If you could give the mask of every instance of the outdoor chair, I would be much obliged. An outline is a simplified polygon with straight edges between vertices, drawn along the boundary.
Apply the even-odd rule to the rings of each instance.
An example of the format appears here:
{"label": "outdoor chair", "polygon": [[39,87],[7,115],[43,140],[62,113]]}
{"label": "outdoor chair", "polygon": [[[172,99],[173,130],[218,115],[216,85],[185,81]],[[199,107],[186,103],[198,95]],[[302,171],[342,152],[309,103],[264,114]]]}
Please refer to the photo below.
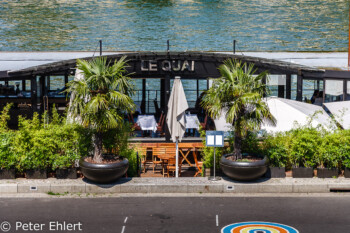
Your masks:
{"label": "outdoor chair", "polygon": [[[176,162],[176,147],[172,146],[173,147],[166,147],[166,156],[168,156],[167,163],[165,167],[166,167],[167,175],[169,178],[169,173],[172,172],[174,172],[176,168],[175,166]],[[178,157],[179,155],[179,176],[181,173],[181,166],[183,161],[182,157],[179,151]]]}
{"label": "outdoor chair", "polygon": [[157,126],[156,133],[157,131],[160,135],[164,134],[164,125],[166,116],[165,115],[163,111],[162,112]]}
{"label": "outdoor chair", "polygon": [[162,166],[163,169],[163,162],[161,158],[162,155],[165,155],[166,152],[164,147],[154,147],[152,151],[152,155],[153,171],[154,174],[155,170],[155,169],[158,164]]}
{"label": "outdoor chair", "polygon": [[136,123],[134,121],[133,115],[131,114],[126,115],[128,116],[128,119],[131,124],[132,124],[132,128],[136,131],[141,131],[141,127]]}
{"label": "outdoor chair", "polygon": [[143,171],[145,174],[146,170],[146,166],[148,162],[152,162],[152,160],[147,160],[147,149],[146,147],[138,146],[134,149],[138,152],[138,154],[141,159],[141,163],[143,167]]}
{"label": "outdoor chair", "polygon": [[[194,177],[196,177],[200,174],[203,174],[203,169],[202,171],[203,167],[203,163],[202,161],[198,161],[197,154],[194,156],[193,155],[195,162],[197,170],[198,169],[195,174]],[[197,150],[193,152],[193,153],[197,153]]]}
{"label": "outdoor chair", "polygon": [[[172,173],[172,176],[174,176],[176,171],[176,158],[174,157],[172,157],[168,159],[168,162],[166,168],[167,172],[167,176],[170,177],[170,173]],[[179,162],[178,166],[179,176],[181,176],[181,172],[182,162],[181,164],[180,159],[179,157]]]}
{"label": "outdoor chair", "polygon": [[204,122],[200,123],[201,128],[203,129],[201,130],[207,130],[208,116],[207,114],[204,119]]}
{"label": "outdoor chair", "polygon": [[156,113],[155,116],[157,117],[161,116],[162,113],[163,115],[163,110],[162,112],[158,104],[157,98],[153,100],[154,105]]}

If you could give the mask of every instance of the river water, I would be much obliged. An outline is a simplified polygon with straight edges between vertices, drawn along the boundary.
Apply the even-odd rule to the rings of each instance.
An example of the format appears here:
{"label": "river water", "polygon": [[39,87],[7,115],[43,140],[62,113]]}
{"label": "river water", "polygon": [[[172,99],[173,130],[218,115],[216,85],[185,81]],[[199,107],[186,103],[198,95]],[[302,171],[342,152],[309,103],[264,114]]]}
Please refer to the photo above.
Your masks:
{"label": "river water", "polygon": [[232,51],[232,39],[237,39],[237,50],[244,51],[345,51],[347,47],[348,23],[348,0],[0,0],[0,51],[53,51],[84,50],[95,51],[99,39],[103,39],[104,50],[157,51],[166,50],[166,39],[170,40],[171,50],[181,51],[185,50],[198,51]]}

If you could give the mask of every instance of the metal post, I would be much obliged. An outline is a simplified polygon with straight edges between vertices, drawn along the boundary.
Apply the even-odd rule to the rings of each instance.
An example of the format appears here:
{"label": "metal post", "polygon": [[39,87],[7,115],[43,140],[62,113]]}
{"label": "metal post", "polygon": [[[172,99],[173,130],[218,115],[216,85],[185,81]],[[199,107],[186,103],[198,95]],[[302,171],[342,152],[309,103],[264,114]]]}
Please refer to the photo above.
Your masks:
{"label": "metal post", "polygon": [[216,180],[216,147],[214,147],[214,162],[213,167],[214,165],[214,171],[212,172],[214,172],[213,176],[213,180]]}
{"label": "metal post", "polygon": [[140,176],[140,175],[141,167],[140,169],[141,164],[139,162],[139,155],[137,151],[137,175]]}
{"label": "metal post", "polygon": [[297,78],[297,101],[303,101],[302,96],[303,84],[303,80],[301,75],[298,75]]}
{"label": "metal post", "polygon": [[178,137],[176,137],[176,178],[178,178],[178,171],[179,173],[178,168]]}
{"label": "metal post", "polygon": [[169,52],[170,48],[170,44],[168,39],[167,41],[167,52]]}
{"label": "metal post", "polygon": [[216,147],[214,147],[214,153],[213,166],[214,170],[213,168],[213,177],[209,177],[209,180],[213,181],[217,181],[221,179],[220,177],[216,177]]}
{"label": "metal post", "polygon": [[236,50],[236,40],[233,40],[233,54],[235,54]]}
{"label": "metal post", "polygon": [[287,74],[286,77],[286,99],[291,99],[291,74]]}
{"label": "metal post", "polygon": [[102,56],[102,40],[99,40],[100,48],[100,56]]}

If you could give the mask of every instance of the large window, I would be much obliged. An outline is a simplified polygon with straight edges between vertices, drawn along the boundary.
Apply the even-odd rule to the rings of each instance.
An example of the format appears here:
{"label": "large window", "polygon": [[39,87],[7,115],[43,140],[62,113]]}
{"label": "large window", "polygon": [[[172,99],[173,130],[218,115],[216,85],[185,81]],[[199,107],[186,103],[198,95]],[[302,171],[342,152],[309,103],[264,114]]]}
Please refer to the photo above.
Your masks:
{"label": "large window", "polygon": [[302,96],[302,100],[305,102],[314,104],[318,105],[322,105],[323,101],[323,80],[316,80],[308,79],[304,79],[303,82]]}
{"label": "large window", "polygon": [[339,101],[343,101],[343,84],[344,84],[343,80],[326,80],[325,87],[325,102],[332,102]]}
{"label": "large window", "polygon": [[267,80],[267,85],[269,89],[269,95],[272,96],[277,96],[283,98],[287,97],[286,96],[286,75],[269,75],[268,82]]}
{"label": "large window", "polygon": [[[207,90],[207,80],[186,79],[185,79],[181,79],[181,80],[184,90],[187,100],[190,109],[191,108],[195,108],[197,100],[202,93],[203,91]],[[172,78],[171,83],[170,91],[172,88],[174,80]]]}
{"label": "large window", "polygon": [[156,107],[160,107],[161,95],[161,79],[152,78],[149,78],[145,79],[135,79],[133,80],[135,85],[135,93],[132,97],[133,101],[137,106],[136,112],[143,114],[152,114],[156,113]]}
{"label": "large window", "polygon": [[[46,84],[48,92],[48,96],[51,97],[63,97],[66,95],[62,93],[65,89],[65,76],[61,76],[63,75],[59,76],[50,76],[47,78],[46,79]],[[40,88],[38,86],[38,93],[39,95],[39,90]],[[39,85],[39,80],[38,83]]]}

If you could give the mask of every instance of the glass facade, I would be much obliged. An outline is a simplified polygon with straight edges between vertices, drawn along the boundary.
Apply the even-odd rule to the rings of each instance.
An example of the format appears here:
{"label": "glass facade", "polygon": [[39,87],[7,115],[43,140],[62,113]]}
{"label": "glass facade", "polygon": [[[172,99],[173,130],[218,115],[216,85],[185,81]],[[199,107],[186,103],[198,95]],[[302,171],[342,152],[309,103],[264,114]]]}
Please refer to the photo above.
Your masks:
{"label": "glass facade", "polygon": [[281,98],[285,98],[286,96],[286,75],[269,75],[269,76],[266,83],[268,87],[269,91],[269,96],[276,96]]}
{"label": "glass facade", "polygon": [[325,83],[325,95],[324,102],[328,102],[343,101],[344,82],[343,80],[326,80]]}
{"label": "glass facade", "polygon": [[[143,114],[152,114],[156,113],[156,107],[160,107],[161,95],[161,79],[152,78],[148,78],[146,79],[133,79],[133,81],[135,85],[135,93],[132,97],[132,98],[137,106],[136,112]],[[145,91],[144,88],[144,84],[145,86]]]}
{"label": "glass facade", "polygon": [[316,80],[308,79],[304,79],[303,82],[302,97],[302,101],[318,105],[322,105],[323,101],[323,91],[324,84],[323,80]]}
{"label": "glass facade", "polygon": [[346,96],[346,100],[350,100],[350,81],[347,81],[347,85]]}
{"label": "glass facade", "polygon": [[[206,90],[207,90],[208,85],[208,81],[207,80],[187,79],[181,79],[182,84],[184,89],[185,94],[188,102],[189,108],[194,108],[196,107],[196,103],[201,94]],[[170,90],[172,90],[172,88],[174,80],[172,79],[171,78],[170,86]]]}

